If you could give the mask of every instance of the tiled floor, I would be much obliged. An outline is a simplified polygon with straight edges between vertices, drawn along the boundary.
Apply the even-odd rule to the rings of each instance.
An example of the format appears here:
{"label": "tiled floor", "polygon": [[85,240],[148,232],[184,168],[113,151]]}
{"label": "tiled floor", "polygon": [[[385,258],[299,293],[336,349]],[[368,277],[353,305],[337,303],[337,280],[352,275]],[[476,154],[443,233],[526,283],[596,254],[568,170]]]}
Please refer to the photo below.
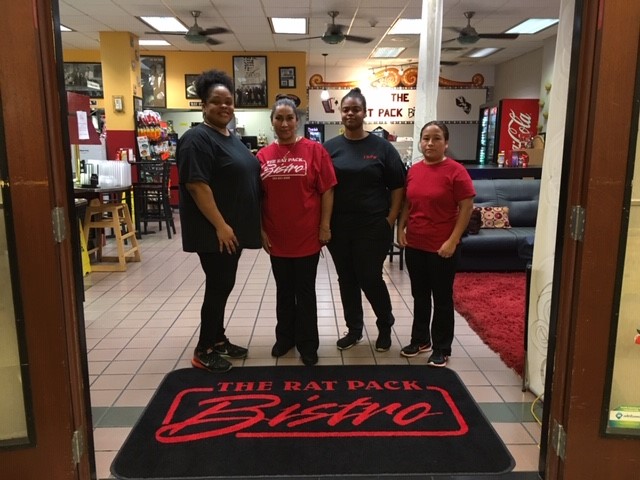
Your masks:
{"label": "tiled floor", "polygon": [[[96,466],[99,479],[110,478],[109,466],[117,451],[166,373],[177,368],[188,367],[196,341],[204,278],[196,255],[182,252],[179,234],[169,239],[164,231],[144,236],[140,243],[143,262],[129,264],[126,273],[92,273],[85,276],[85,318],[93,416]],[[500,360],[474,333],[463,318],[458,316],[456,322],[456,338],[449,367],[458,373],[507,446],[516,461],[513,478],[535,479],[539,453],[540,427],[535,418],[541,418],[541,407],[538,402],[532,412],[533,394],[521,392],[521,379]],[[377,335],[373,311],[366,309],[366,340],[350,350],[339,352],[334,343],[345,329],[335,271],[327,251],[319,264],[317,283],[320,341],[319,365],[378,364],[426,364],[427,355],[421,355],[409,360],[399,355],[401,346],[408,343],[410,334],[412,301],[407,270],[400,271],[397,256],[392,263],[385,262],[384,273],[391,295],[396,319],[392,349],[385,353],[376,352],[371,346]],[[269,353],[274,340],[275,310],[275,287],[268,257],[262,250],[244,250],[241,260],[236,285],[227,305],[227,334],[234,343],[249,346],[250,356],[243,361],[234,361],[234,366],[253,365],[299,365],[304,368],[294,349],[281,359],[273,359]]]}

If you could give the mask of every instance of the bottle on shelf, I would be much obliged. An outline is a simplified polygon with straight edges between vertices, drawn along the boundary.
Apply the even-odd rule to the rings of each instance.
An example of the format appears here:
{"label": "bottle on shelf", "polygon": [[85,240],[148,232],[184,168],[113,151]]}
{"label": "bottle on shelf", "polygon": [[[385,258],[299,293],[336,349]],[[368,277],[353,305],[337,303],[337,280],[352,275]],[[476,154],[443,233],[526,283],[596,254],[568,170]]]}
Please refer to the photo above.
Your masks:
{"label": "bottle on shelf", "polygon": [[497,161],[498,167],[504,167],[505,161],[505,155],[504,151],[500,151],[497,157]]}

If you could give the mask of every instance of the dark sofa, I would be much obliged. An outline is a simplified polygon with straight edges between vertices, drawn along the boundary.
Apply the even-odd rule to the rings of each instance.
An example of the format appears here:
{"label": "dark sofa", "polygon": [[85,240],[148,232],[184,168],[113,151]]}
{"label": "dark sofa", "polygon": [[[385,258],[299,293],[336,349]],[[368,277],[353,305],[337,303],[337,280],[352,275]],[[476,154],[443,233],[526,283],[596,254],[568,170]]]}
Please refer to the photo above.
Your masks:
{"label": "dark sofa", "polygon": [[473,181],[476,192],[474,206],[509,206],[509,221],[512,228],[503,228],[493,229],[481,228],[477,234],[468,234],[462,238],[461,253],[458,271],[524,271],[532,255],[540,187],[540,179],[482,179]]}

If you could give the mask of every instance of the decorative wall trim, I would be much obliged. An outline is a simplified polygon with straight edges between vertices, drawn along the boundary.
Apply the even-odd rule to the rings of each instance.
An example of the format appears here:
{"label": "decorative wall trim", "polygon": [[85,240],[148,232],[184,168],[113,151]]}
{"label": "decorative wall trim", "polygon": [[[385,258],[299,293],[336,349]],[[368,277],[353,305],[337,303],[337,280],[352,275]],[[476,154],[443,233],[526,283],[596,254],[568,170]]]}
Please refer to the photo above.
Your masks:
{"label": "decorative wall trim", "polygon": [[[375,87],[385,87],[390,88],[402,87],[411,88],[416,86],[417,82],[417,68],[412,67],[405,70],[401,73],[399,69],[395,67],[391,67],[377,72],[370,77],[370,86]],[[484,86],[484,75],[477,73],[472,76],[471,81],[458,81],[439,77],[439,87],[445,87],[476,88],[480,88]],[[314,74],[309,79],[309,87],[353,88],[360,85],[357,81],[326,82],[323,78],[321,74]]]}

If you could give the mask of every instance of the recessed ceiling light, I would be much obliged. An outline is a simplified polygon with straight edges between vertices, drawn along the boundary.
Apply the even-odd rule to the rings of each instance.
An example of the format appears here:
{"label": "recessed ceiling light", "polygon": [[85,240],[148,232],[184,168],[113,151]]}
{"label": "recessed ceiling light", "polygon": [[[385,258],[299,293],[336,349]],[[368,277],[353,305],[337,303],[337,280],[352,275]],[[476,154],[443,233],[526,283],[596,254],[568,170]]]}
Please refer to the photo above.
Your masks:
{"label": "recessed ceiling light", "polygon": [[524,34],[535,34],[558,23],[560,21],[557,19],[532,18],[525,21],[506,31],[505,33]]}
{"label": "recessed ceiling light", "polygon": [[171,45],[170,43],[164,40],[140,39],[142,40],[139,40],[139,45],[142,46],[167,46]]}
{"label": "recessed ceiling light", "polygon": [[420,34],[424,29],[423,27],[424,23],[422,19],[399,19],[393,26],[389,32],[388,35],[415,34]]}
{"label": "recessed ceiling light", "polygon": [[483,58],[492,55],[503,48],[489,47],[487,48],[480,48],[474,49],[463,55],[464,57],[473,58]]}
{"label": "recessed ceiling light", "polygon": [[145,16],[141,16],[143,17],[138,17],[139,19],[158,32],[170,32],[185,33],[189,30],[184,24],[174,17],[163,17]]}
{"label": "recessed ceiling light", "polygon": [[273,33],[280,34],[307,34],[307,18],[291,18],[273,17],[269,19],[270,21]]}
{"label": "recessed ceiling light", "polygon": [[399,56],[405,49],[404,47],[380,47],[376,48],[370,58],[395,58]]}
{"label": "recessed ceiling light", "polygon": [[60,27],[60,31],[63,32],[69,32],[73,31],[73,30],[61,24]]}

